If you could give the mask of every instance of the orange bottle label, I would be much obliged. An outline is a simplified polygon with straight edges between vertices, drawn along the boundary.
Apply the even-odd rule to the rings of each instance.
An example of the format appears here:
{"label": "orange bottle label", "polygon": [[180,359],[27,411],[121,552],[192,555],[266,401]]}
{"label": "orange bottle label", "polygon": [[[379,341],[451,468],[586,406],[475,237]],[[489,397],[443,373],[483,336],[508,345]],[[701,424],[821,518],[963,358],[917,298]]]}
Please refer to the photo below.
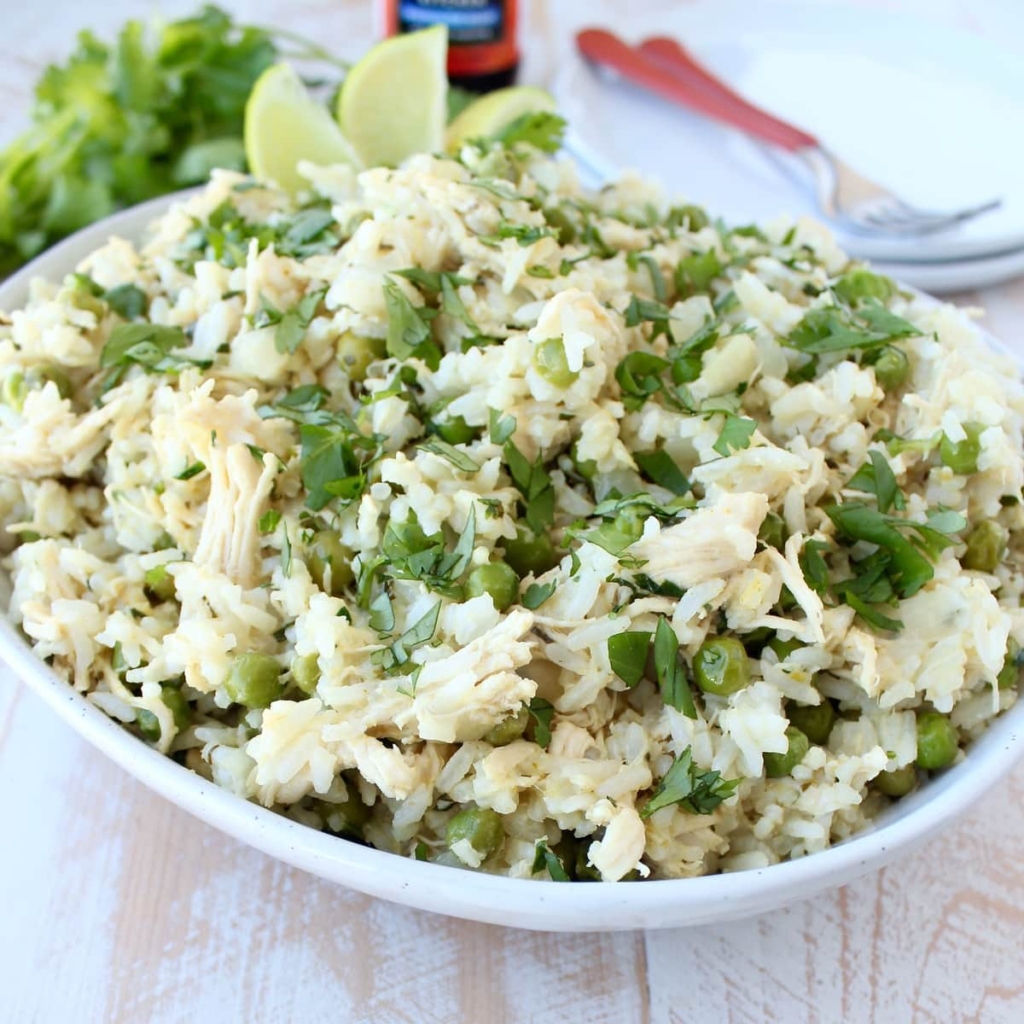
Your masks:
{"label": "orange bottle label", "polygon": [[387,0],[385,7],[385,30],[388,35],[418,30],[436,24],[444,24],[448,27],[449,43],[448,70],[452,78],[491,74],[511,69],[519,59],[516,41],[516,0]]}

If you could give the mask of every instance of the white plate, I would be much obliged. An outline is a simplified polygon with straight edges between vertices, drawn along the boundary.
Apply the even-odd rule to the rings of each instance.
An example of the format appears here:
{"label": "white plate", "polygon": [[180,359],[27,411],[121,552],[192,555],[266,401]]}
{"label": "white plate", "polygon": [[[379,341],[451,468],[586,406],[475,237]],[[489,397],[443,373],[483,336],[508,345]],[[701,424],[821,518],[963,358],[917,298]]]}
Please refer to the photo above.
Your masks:
{"label": "white plate", "polygon": [[[855,255],[889,262],[955,260],[1024,249],[1024,82],[1020,58],[976,37],[889,12],[822,5],[725,1],[711,4],[659,6],[657,10],[634,9],[625,32],[632,43],[650,35],[672,35],[752,100],[813,133],[855,167],[917,205],[947,210],[1001,196],[1002,207],[941,235],[918,240],[875,239],[839,232],[842,246]],[[740,134],[594,70],[568,44],[563,66],[553,86],[560,106],[578,133],[611,162],[636,167],[734,223],[768,219],[783,212],[820,216],[805,178],[795,179],[790,160]]]}
{"label": "white plate", "polygon": [[[722,922],[772,910],[847,882],[886,863],[944,829],[994,789],[1024,753],[1024,700],[1004,715],[971,747],[966,760],[910,795],[852,839],[818,854],[763,869],[691,879],[611,884],[573,884],[505,878],[402,858],[316,831],[231,794],[154,751],[94,706],[34,655],[22,637],[0,613],[0,656],[33,691],[89,742],[153,790],[209,824],[274,857],[322,877],[381,898],[453,916],[504,925],[552,931],[576,931],[676,927]],[[112,234],[137,240],[151,221],[162,214],[176,197],[164,197],[95,224],[52,249],[0,285],[0,311],[17,308],[24,304],[30,279],[36,275],[58,281]],[[5,608],[10,596],[7,574],[0,574],[0,608]]]}
{"label": "white plate", "polygon": [[873,261],[873,266],[881,272],[897,278],[922,290],[938,294],[947,294],[963,290],[990,287],[1013,279],[1024,274],[1024,248],[1003,255],[945,262],[931,262],[915,263],[909,262],[889,263],[879,260]]}

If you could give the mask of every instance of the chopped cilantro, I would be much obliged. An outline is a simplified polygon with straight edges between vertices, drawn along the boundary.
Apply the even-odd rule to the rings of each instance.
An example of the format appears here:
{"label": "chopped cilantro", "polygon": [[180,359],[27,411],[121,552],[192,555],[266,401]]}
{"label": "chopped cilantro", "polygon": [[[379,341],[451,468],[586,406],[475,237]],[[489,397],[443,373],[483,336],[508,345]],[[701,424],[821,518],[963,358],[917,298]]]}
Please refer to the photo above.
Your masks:
{"label": "chopped cilantro", "polygon": [[561,117],[553,113],[544,111],[527,112],[504,127],[494,138],[508,149],[518,144],[526,144],[548,153],[555,153],[561,146],[567,122]]}
{"label": "chopped cilantro", "polygon": [[389,646],[374,652],[371,656],[371,662],[383,668],[387,674],[402,674],[411,659],[411,652],[416,648],[432,640],[437,626],[441,608],[441,601],[437,601],[421,618],[414,623]]}
{"label": "chopped cilantro", "polygon": [[556,854],[548,848],[546,839],[542,839],[536,842],[535,855],[531,870],[532,874],[539,874],[546,869],[552,881],[561,882],[569,882],[570,878],[563,864]]}
{"label": "chopped cilantro", "polygon": [[123,284],[104,292],[102,296],[113,311],[126,320],[136,320],[146,312],[148,301],[146,294],[134,284]]}
{"label": "chopped cilantro", "polygon": [[607,638],[607,647],[610,665],[613,671],[630,688],[636,686],[645,674],[652,636],[651,631],[626,631]]}
{"label": "chopped cilantro", "polygon": [[679,654],[679,642],[666,617],[660,616],[654,636],[653,647],[656,678],[665,704],[684,714],[687,718],[696,719],[696,710],[690,690],[686,670]]}
{"label": "chopped cilantro", "polygon": [[273,509],[270,509],[261,515],[258,521],[258,528],[261,534],[271,534],[276,530],[282,518],[281,512]]}
{"label": "chopped cilantro", "polygon": [[662,808],[675,804],[691,814],[710,814],[723,802],[733,795],[741,780],[723,780],[719,771],[703,771],[693,764],[691,747],[687,747],[676,759],[656,788],[651,797],[640,812],[641,817],[646,818]]}
{"label": "chopped cilantro", "polygon": [[481,465],[465,452],[437,437],[432,437],[418,445],[419,450],[430,452],[444,459],[457,469],[466,473],[474,473],[480,471]]}
{"label": "chopped cilantro", "polygon": [[886,514],[891,509],[904,510],[905,500],[897,485],[896,479],[888,462],[882,453],[872,448],[869,452],[870,462],[864,464],[848,482],[847,487],[852,490],[875,494],[879,511]]}
{"label": "chopped cilantro", "polygon": [[557,588],[557,581],[553,580],[544,584],[534,583],[528,586],[521,600],[521,604],[528,609],[535,610],[543,604],[550,598]]}
{"label": "chopped cilantro", "polygon": [[554,507],[555,495],[552,479],[544,467],[544,461],[541,454],[531,463],[515,445],[512,441],[508,439],[503,446],[504,459],[513,481],[521,494],[527,523],[535,533],[541,533],[554,522]]}
{"label": "chopped cilantro", "polygon": [[689,481],[669,454],[662,448],[649,452],[640,452],[634,453],[634,460],[642,473],[656,484],[679,496],[687,494],[691,488]]}
{"label": "chopped cilantro", "polygon": [[331,416],[325,421],[303,423],[300,428],[302,482],[307,492],[306,505],[316,512],[336,498],[346,505],[357,499],[366,487],[368,469],[382,453],[381,438],[375,435],[367,436],[361,433],[355,423],[345,414],[339,413]]}
{"label": "chopped cilantro", "polygon": [[386,348],[388,355],[403,360],[413,357],[423,359],[433,370],[440,363],[440,351],[433,341],[429,322],[436,314],[436,310],[426,307],[416,307],[393,281],[387,280],[383,284],[388,321]]}
{"label": "chopped cilantro", "polygon": [[182,481],[186,481],[190,480],[206,470],[206,465],[200,461],[196,461],[188,466],[176,475],[174,479]]}
{"label": "chopped cilantro", "polygon": [[545,699],[535,697],[529,702],[528,711],[533,724],[533,732],[534,740],[539,746],[547,748],[552,738],[551,725],[554,713],[553,705]]}
{"label": "chopped cilantro", "polygon": [[726,413],[724,423],[718,439],[712,449],[724,457],[728,457],[732,452],[746,449],[749,445],[753,434],[757,428],[757,424],[754,420],[738,416],[732,413]]}
{"label": "chopped cilantro", "polygon": [[724,268],[715,252],[711,250],[704,253],[694,253],[682,259],[677,266],[675,273],[675,286],[682,297],[688,297],[695,294],[707,292],[712,281],[721,274]]}

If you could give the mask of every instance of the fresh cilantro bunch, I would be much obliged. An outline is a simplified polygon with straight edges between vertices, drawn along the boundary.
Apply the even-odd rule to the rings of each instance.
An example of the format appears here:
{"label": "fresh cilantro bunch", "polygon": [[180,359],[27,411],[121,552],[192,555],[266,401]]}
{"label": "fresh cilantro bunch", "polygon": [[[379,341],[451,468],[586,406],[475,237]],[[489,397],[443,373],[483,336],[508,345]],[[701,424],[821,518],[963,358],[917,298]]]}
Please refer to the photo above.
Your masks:
{"label": "fresh cilantro bunch", "polygon": [[323,49],[280,31],[237,25],[228,14],[214,6],[205,6],[195,15],[151,30],[137,19],[126,23],[113,43],[104,42],[87,30],[80,34],[77,48],[65,64],[48,67],[36,87],[31,126],[0,154],[0,274],[9,273],[55,241],[123,207],[205,180],[215,166],[244,170],[243,119],[245,104],[254,82],[265,69],[284,55],[278,42],[286,39],[296,44],[287,56],[332,60]]}

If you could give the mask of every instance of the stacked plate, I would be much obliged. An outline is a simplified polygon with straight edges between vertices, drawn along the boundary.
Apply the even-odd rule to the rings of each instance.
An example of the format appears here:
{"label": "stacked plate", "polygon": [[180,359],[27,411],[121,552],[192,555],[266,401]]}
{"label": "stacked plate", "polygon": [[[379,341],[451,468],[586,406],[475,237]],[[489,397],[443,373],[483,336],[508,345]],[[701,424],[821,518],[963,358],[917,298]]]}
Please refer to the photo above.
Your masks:
{"label": "stacked plate", "polygon": [[[903,281],[929,291],[944,292],[989,286],[1024,274],[1024,80],[1020,57],[978,37],[882,10],[801,4],[758,4],[727,0],[705,5],[663,5],[656,11],[635,10],[623,31],[632,43],[651,35],[673,35],[711,69],[760,106],[809,131],[852,166],[916,206],[947,210],[1000,197],[1001,206],[949,231],[922,237],[865,236],[834,229],[843,248]],[[786,156],[736,132],[605,75],[572,54],[553,85],[560,106],[597,165],[633,168],[661,180],[670,192],[680,194],[735,223],[766,220],[783,213],[820,217],[806,173]]]}

